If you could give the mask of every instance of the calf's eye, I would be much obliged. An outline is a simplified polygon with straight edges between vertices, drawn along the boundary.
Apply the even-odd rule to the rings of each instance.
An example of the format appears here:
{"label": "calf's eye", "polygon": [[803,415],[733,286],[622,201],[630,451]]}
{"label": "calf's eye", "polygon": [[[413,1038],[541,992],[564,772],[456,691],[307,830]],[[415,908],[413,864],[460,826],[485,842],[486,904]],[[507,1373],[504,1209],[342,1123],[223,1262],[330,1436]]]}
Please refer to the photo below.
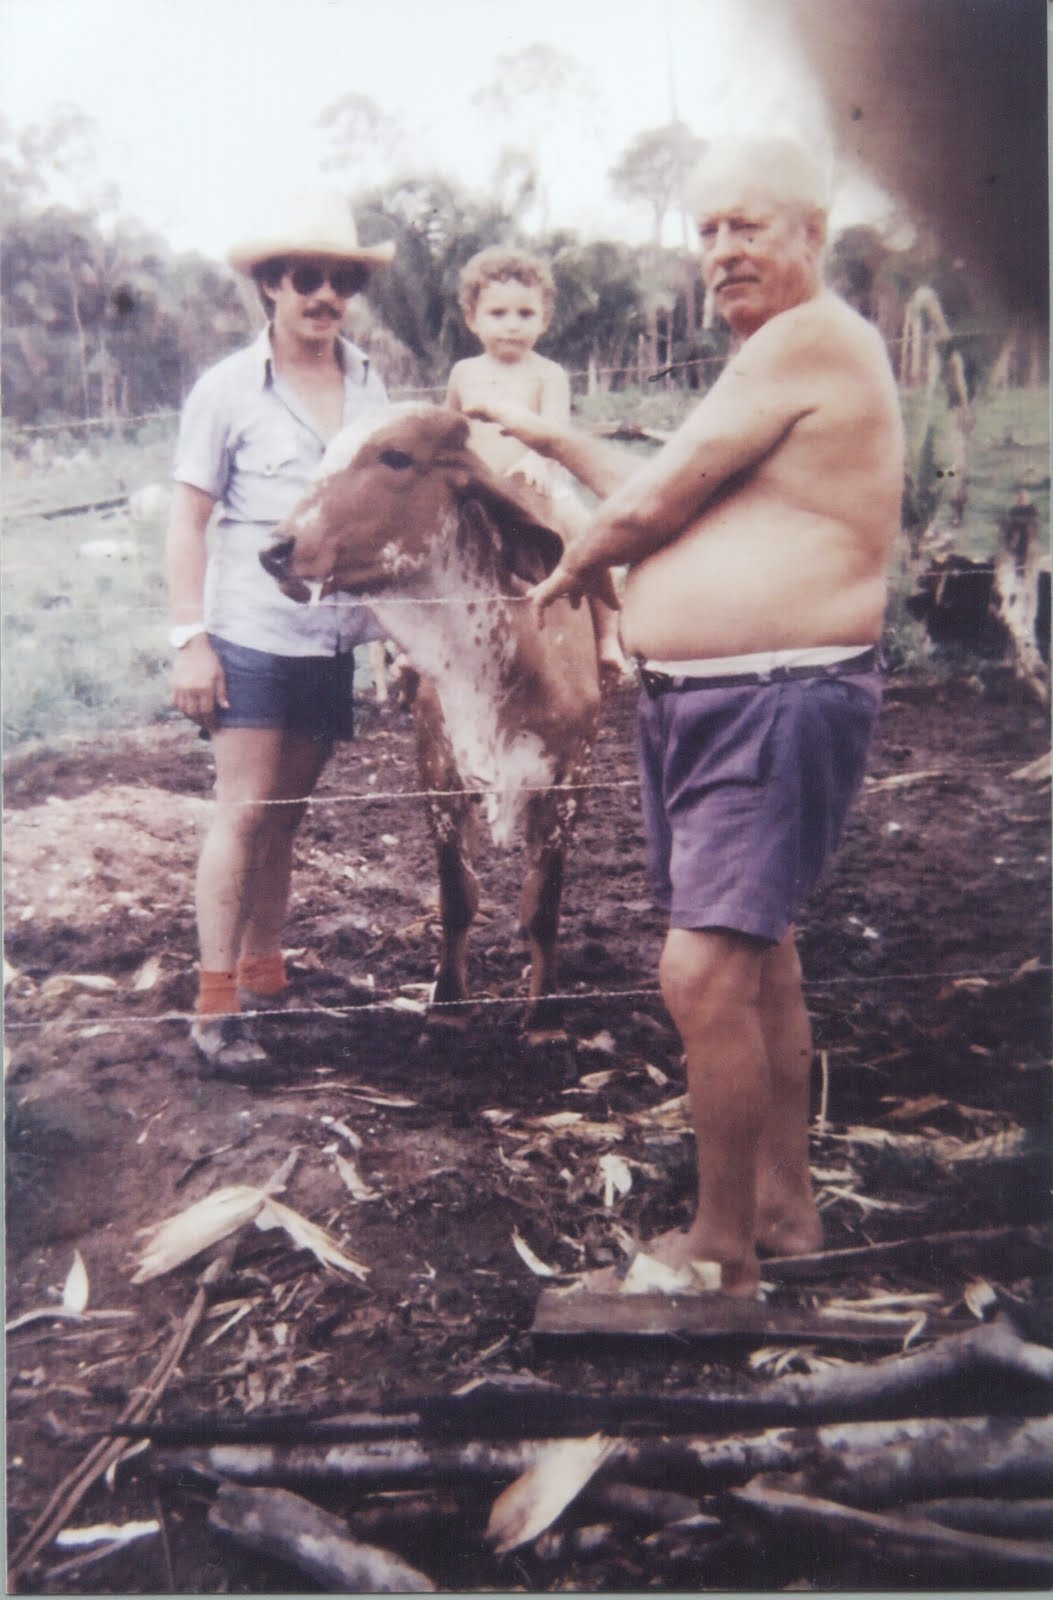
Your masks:
{"label": "calf's eye", "polygon": [[405,470],[413,465],[413,457],[406,452],[393,448],[382,450],[379,456],[380,463],[397,471]]}

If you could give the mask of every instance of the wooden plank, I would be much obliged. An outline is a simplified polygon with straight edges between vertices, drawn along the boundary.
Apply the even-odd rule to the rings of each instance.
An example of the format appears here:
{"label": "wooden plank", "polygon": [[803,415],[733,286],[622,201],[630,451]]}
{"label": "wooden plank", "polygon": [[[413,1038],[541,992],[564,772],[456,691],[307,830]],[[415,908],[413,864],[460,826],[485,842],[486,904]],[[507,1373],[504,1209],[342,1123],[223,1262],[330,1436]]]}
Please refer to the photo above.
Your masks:
{"label": "wooden plank", "polygon": [[[673,1296],[644,1294],[563,1293],[545,1288],[540,1294],[531,1331],[534,1337],[572,1338],[593,1337],[669,1337],[702,1341],[735,1339],[752,1342],[788,1339],[819,1343],[851,1341],[885,1347],[898,1347],[915,1319],[909,1315],[887,1323],[846,1315],[834,1317],[803,1309],[770,1306],[762,1302],[714,1294]],[[965,1324],[940,1321],[941,1332],[959,1331]]]}

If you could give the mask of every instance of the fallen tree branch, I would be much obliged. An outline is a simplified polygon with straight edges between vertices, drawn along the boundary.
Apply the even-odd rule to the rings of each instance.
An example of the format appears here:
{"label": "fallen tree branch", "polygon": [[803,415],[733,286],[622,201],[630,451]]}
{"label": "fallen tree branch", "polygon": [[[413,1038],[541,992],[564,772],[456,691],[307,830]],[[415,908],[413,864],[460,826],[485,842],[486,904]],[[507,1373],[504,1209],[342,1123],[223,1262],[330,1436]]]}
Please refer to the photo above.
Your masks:
{"label": "fallen tree branch", "polygon": [[[10,1592],[16,1592],[18,1578],[60,1531],[92,1485],[116,1463],[128,1448],[128,1437],[116,1431],[101,1437],[81,1462],[59,1484],[12,1554],[9,1565]],[[140,1422],[150,1416],[178,1367],[191,1338],[201,1322],[212,1295],[229,1273],[239,1236],[232,1236],[198,1279],[198,1287],[193,1300],[156,1367],[121,1415],[118,1424]]]}
{"label": "fallen tree branch", "polygon": [[327,1591],[339,1593],[407,1593],[434,1592],[436,1587],[430,1579],[395,1554],[352,1538],[342,1519],[283,1489],[247,1488],[224,1484],[209,1512],[209,1525],[252,1551],[286,1562],[320,1582]]}
{"label": "fallen tree branch", "polygon": [[779,1282],[809,1281],[853,1272],[860,1268],[919,1265],[929,1270],[940,1257],[959,1263],[966,1262],[973,1268],[991,1261],[1006,1277],[1050,1271],[1053,1255],[1048,1230],[1038,1225],[1022,1225],[989,1230],[948,1232],[917,1236],[871,1245],[805,1255],[767,1258],[763,1263],[763,1275]]}
{"label": "fallen tree branch", "polygon": [[1053,1492],[1053,1416],[1022,1421],[984,1417],[953,1419],[918,1419],[887,1423],[837,1424],[815,1430],[817,1449],[811,1460],[800,1459],[796,1487],[857,1504],[884,1506],[908,1499],[978,1495],[1045,1495]]}
{"label": "fallen tree branch", "polygon": [[928,1500],[903,1508],[902,1515],[910,1517],[919,1517],[934,1523],[968,1532],[993,1534],[1001,1537],[1017,1539],[1049,1539],[1053,1529],[1053,1499],[1003,1499],[968,1497]]}
{"label": "fallen tree branch", "polygon": [[[245,1228],[241,1227],[228,1236],[207,1268],[198,1276],[196,1295],[154,1371],[123,1412],[116,1427],[99,1439],[82,1462],[60,1482],[12,1555],[9,1566],[9,1583],[14,1593],[18,1576],[54,1538],[90,1487],[118,1461],[127,1448],[127,1437],[118,1431],[121,1424],[135,1424],[149,1418],[170,1381],[215,1292],[228,1275]],[[298,1159],[299,1150],[294,1148],[262,1187],[261,1193],[270,1196],[282,1191]]]}
{"label": "fallen tree branch", "polygon": [[[616,1440],[602,1477],[624,1476],[689,1493],[705,1493],[744,1483],[761,1473],[810,1472],[809,1485],[880,1506],[906,1494],[913,1498],[981,1494],[1043,1495],[1053,1492],[1053,1417],[1018,1421],[973,1417],[950,1421],[930,1418],[889,1422],[851,1422],[816,1428],[786,1428],[720,1438]],[[226,1446],[157,1454],[156,1469],[184,1481],[188,1474],[211,1484],[225,1479],[258,1485],[418,1488],[425,1484],[516,1478],[543,1457],[558,1440],[442,1445],[402,1439],[326,1447]]]}
{"label": "fallen tree branch", "polygon": [[759,1516],[765,1525],[784,1531],[816,1533],[843,1549],[845,1544],[876,1548],[880,1559],[903,1569],[915,1584],[922,1575],[919,1568],[943,1582],[957,1573],[973,1587],[976,1583],[1048,1584],[1053,1576],[1053,1554],[1047,1541],[1020,1541],[952,1529],[919,1518],[868,1512],[830,1501],[789,1493],[758,1483],[731,1492],[735,1505]]}
{"label": "fallen tree branch", "polygon": [[803,1375],[795,1374],[742,1390],[696,1394],[593,1395],[548,1388],[506,1389],[487,1383],[463,1395],[409,1398],[385,1412],[328,1417],[298,1413],[223,1419],[210,1415],[162,1423],[128,1424],[120,1430],[132,1437],[147,1437],[160,1447],[259,1443],[307,1447],[426,1436],[442,1439],[520,1439],[635,1430],[670,1434],[731,1428],[816,1424],[837,1420],[875,1420],[1013,1407],[1014,1416],[1041,1414],[1053,1408],[1053,1350],[1021,1339],[1007,1318],[1001,1317],[912,1353],[863,1364],[846,1364]]}

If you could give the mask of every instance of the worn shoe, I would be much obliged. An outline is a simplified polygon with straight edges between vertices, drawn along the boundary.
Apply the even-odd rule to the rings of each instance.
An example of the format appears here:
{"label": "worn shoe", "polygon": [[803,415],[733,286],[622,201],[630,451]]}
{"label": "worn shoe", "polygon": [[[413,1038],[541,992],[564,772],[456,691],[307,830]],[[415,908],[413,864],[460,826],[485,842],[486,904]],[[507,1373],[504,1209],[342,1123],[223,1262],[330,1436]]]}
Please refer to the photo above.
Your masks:
{"label": "worn shoe", "polygon": [[192,1044],[211,1074],[221,1077],[242,1078],[257,1078],[266,1074],[271,1066],[270,1058],[255,1038],[248,1023],[239,1016],[197,1017],[191,1025],[190,1036]]}
{"label": "worn shoe", "polygon": [[243,1012],[255,1012],[278,1011],[288,1009],[292,1001],[292,992],[290,987],[284,988],[276,993],[266,994],[245,987],[239,984],[237,990],[238,1005]]}

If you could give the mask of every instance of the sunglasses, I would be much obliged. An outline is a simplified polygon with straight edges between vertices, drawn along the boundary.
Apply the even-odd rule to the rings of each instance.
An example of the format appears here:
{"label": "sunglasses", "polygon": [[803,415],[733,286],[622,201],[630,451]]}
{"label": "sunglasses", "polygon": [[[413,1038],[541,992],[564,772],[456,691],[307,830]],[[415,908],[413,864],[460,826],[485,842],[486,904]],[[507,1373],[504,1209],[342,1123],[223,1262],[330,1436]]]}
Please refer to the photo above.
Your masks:
{"label": "sunglasses", "polygon": [[348,298],[363,289],[369,278],[368,269],[361,264],[330,265],[308,262],[292,266],[288,272],[289,281],[296,292],[303,297],[316,293],[326,281],[339,298]]}

